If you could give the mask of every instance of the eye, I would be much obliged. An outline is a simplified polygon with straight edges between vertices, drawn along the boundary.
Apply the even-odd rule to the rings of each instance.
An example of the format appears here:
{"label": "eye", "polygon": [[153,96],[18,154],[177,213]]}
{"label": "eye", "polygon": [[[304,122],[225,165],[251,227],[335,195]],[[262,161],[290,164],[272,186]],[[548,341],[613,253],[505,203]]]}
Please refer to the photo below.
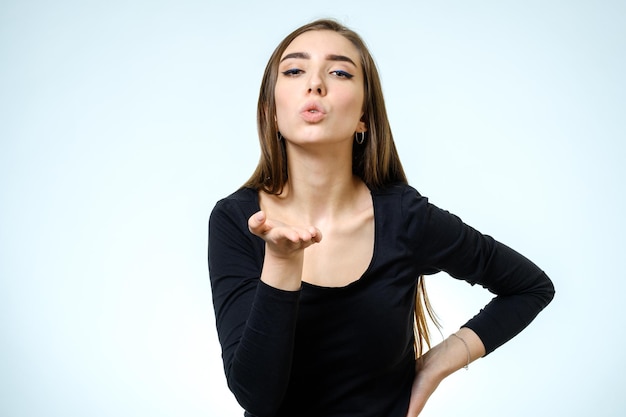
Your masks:
{"label": "eye", "polygon": [[296,68],[291,68],[293,69],[289,69],[282,72],[283,75],[288,76],[294,76],[302,74],[304,72],[300,69]]}
{"label": "eye", "polygon": [[331,72],[331,74],[333,74],[340,78],[344,78],[349,79],[353,78],[353,75],[345,71],[341,70],[336,70]]}

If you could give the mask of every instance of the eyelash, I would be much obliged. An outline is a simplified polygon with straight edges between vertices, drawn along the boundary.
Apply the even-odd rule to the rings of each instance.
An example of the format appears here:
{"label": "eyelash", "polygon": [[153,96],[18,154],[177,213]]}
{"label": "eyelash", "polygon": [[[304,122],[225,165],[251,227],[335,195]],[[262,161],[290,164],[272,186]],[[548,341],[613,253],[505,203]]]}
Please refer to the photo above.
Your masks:
{"label": "eyelash", "polygon": [[298,75],[303,72],[303,71],[297,68],[292,68],[294,69],[289,69],[285,71],[282,72],[283,75],[288,76],[294,76]]}
{"label": "eyelash", "polygon": [[345,71],[340,70],[336,70],[331,72],[336,74],[335,75],[341,78],[344,78],[349,79],[353,78],[353,75]]}
{"label": "eyelash", "polygon": [[[335,74],[337,77],[342,78],[350,79],[353,78],[353,75],[345,71],[341,70],[336,70],[331,72],[331,74]],[[303,72],[302,70],[297,68],[293,68],[282,72],[283,76],[295,76],[299,75]]]}

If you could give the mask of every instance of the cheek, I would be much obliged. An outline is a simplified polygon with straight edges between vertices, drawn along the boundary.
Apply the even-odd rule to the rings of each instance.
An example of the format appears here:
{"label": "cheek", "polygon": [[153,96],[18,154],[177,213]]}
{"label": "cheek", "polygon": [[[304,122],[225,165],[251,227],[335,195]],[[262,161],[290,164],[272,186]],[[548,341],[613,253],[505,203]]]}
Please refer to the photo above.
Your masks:
{"label": "cheek", "polygon": [[355,92],[351,92],[347,94],[343,97],[343,105],[347,112],[349,112],[350,116],[356,117],[360,119],[363,112],[364,104],[364,94],[360,91]]}
{"label": "cheek", "polygon": [[274,98],[276,109],[276,113],[277,117],[283,115],[286,110],[290,107],[290,95],[286,90],[286,89],[281,87],[280,84],[277,84],[274,90]]}
{"label": "cheek", "polygon": [[274,98],[275,104],[275,115],[277,126],[279,123],[281,119],[282,121],[284,114],[284,110],[286,107],[285,103],[282,96],[277,89],[275,92]]}

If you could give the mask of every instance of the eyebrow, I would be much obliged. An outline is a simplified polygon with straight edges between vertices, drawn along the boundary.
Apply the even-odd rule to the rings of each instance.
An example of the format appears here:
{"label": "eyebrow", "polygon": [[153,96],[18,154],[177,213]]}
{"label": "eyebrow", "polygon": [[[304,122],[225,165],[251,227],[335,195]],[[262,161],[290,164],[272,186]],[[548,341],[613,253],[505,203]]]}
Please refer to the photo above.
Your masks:
{"label": "eyebrow", "polygon": [[[344,62],[348,62],[357,67],[356,63],[352,59],[348,57],[343,55],[330,54],[326,56],[326,60]],[[303,52],[294,52],[286,55],[279,61],[282,62],[288,59],[310,59],[310,54]]]}

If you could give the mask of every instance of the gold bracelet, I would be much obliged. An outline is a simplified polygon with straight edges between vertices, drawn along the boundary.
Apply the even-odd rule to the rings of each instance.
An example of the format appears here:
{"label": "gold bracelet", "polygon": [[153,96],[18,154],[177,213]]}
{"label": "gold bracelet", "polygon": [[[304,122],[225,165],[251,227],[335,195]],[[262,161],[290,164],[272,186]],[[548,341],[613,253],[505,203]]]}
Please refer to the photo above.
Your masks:
{"label": "gold bracelet", "polygon": [[471,360],[470,350],[468,345],[465,340],[461,337],[454,333],[450,335],[453,336],[454,336],[460,340],[464,345],[466,349],[467,353],[467,363],[463,368],[467,371]]}

